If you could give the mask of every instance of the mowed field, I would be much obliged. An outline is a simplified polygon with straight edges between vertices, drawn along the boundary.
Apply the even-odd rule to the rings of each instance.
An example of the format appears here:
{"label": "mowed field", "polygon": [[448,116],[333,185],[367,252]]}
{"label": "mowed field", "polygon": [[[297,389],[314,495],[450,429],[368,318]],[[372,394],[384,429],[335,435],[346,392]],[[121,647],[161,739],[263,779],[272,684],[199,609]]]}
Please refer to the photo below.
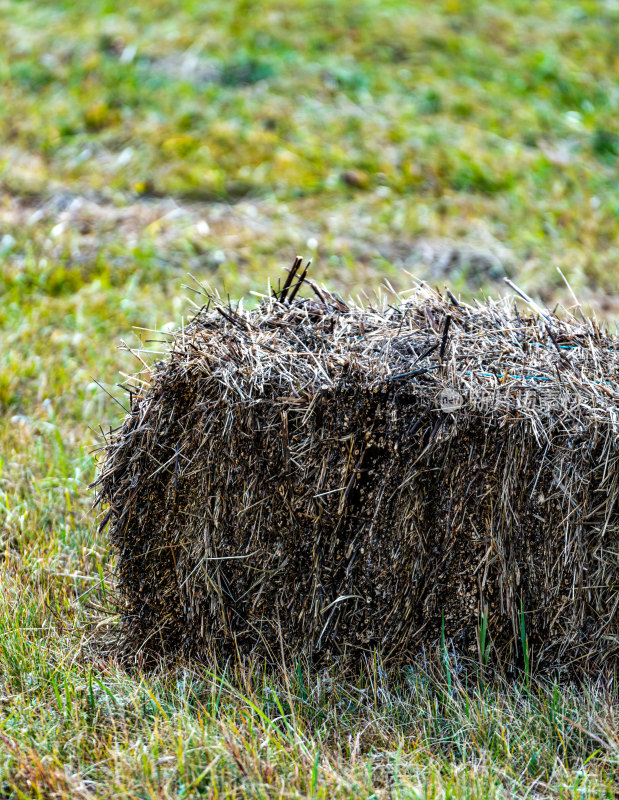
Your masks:
{"label": "mowed field", "polygon": [[109,2],[0,0],[0,796],[23,798],[237,798],[456,798],[615,797],[619,787],[619,736],[616,689],[593,679],[587,686],[558,686],[527,676],[512,684],[488,673],[464,679],[448,652],[387,678],[378,657],[348,679],[293,664],[280,677],[213,663],[145,674],[121,669],[100,642],[110,640],[117,618],[110,553],[90,506],[99,433],[123,418],[121,376],[141,366],[117,345],[154,337],[142,329],[170,329],[191,314],[187,272],[234,298],[266,287],[298,253],[313,260],[313,275],[343,293],[371,293],[385,280],[404,290],[416,276],[465,296],[502,293],[505,273],[544,303],[572,302],[556,267],[560,267],[583,302],[613,324],[619,308],[619,2],[408,0],[252,0],[180,2],[138,0],[126,7]]}

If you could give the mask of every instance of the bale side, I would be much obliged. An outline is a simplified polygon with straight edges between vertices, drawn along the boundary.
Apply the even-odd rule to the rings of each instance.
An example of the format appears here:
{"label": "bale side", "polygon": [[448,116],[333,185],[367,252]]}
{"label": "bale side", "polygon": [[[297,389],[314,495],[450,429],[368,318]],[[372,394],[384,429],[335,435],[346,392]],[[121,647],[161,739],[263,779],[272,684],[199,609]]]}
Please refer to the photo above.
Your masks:
{"label": "bale side", "polygon": [[[100,497],[111,505],[111,540],[118,556],[118,585],[126,606],[123,651],[133,657],[164,652],[264,657],[271,661],[302,656],[316,660],[350,660],[377,648],[394,664],[436,647],[443,634],[461,656],[514,666],[523,663],[523,644],[535,668],[578,672],[617,665],[617,554],[616,347],[591,324],[518,317],[508,305],[452,306],[426,290],[402,305],[381,310],[350,308],[323,291],[321,301],[267,302],[256,311],[205,310],[174,341],[169,360],[154,371],[149,392],[133,401],[131,413],[109,444],[100,482]],[[444,387],[456,388],[467,399],[492,390],[495,401],[486,409],[467,406],[451,414],[441,410],[437,397]],[[543,403],[523,404],[532,375]]]}

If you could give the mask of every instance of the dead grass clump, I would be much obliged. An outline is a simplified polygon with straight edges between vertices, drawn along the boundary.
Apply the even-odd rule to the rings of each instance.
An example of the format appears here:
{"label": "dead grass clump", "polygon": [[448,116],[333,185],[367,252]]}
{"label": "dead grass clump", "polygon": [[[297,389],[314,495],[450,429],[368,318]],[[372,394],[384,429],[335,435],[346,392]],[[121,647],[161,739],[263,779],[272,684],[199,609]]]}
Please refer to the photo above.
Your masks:
{"label": "dead grass clump", "polygon": [[147,387],[129,386],[131,409],[121,426],[109,436],[98,480],[98,500],[109,506],[110,538],[117,555],[118,586],[124,603],[121,653],[141,661],[157,654],[225,655],[347,660],[378,647],[387,661],[398,662],[442,642],[476,661],[580,672],[617,664],[618,602],[617,342],[589,319],[562,319],[541,309],[523,315],[507,300],[467,305],[420,286],[407,300],[379,306],[348,304],[310,282],[313,298],[300,298],[299,261],[283,287],[251,311],[211,298],[188,325],[173,336],[168,357],[140,375]]}

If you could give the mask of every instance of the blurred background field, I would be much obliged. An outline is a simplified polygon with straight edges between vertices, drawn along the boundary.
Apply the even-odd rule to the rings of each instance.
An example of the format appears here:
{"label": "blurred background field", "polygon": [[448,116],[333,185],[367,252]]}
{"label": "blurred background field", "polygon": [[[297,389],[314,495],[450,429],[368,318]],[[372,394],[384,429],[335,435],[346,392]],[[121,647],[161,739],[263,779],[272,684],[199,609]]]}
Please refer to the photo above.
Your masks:
{"label": "blurred background field", "polygon": [[[189,272],[234,297],[264,287],[298,253],[314,260],[314,275],[344,293],[372,292],[384,279],[404,290],[416,276],[466,296],[502,292],[505,274],[547,304],[570,298],[555,268],[560,267],[581,299],[613,325],[619,306],[619,2],[403,0],[282,0],[176,3],[140,0],[126,7],[110,2],[0,0],[0,768],[5,796],[50,797],[102,793],[168,797],[185,795],[238,796],[378,796],[397,785],[401,796],[514,796],[534,782],[564,796],[613,796],[617,750],[611,709],[600,700],[547,699],[480,696],[473,716],[448,693],[431,715],[437,695],[415,683],[397,700],[376,700],[377,681],[365,688],[357,708],[351,694],[327,701],[309,722],[304,705],[279,708],[270,693],[251,700],[263,716],[230,690],[224,731],[211,703],[197,708],[187,686],[126,677],[102,662],[93,665],[79,646],[93,610],[113,623],[107,547],[89,512],[94,463],[89,448],[100,425],[116,424],[122,412],[95,381],[124,402],[115,384],[136,367],[116,345],[139,342],[131,328],[178,324],[191,310],[181,287]],[[252,718],[276,754],[245,763]],[[378,731],[369,744],[353,744],[360,729]],[[334,735],[333,720],[345,705],[345,731]],[[565,709],[578,716],[576,727],[560,728]],[[383,778],[373,786],[372,771],[378,752]],[[509,725],[498,710],[512,702]],[[184,753],[183,740],[192,740],[193,756]]]}

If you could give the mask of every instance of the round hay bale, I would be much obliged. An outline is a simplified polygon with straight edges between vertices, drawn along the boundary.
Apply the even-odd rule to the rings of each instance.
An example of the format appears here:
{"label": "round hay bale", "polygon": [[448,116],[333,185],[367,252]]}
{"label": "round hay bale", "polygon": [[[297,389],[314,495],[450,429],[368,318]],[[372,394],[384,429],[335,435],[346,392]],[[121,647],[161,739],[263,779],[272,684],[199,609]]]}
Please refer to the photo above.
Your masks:
{"label": "round hay bale", "polygon": [[140,375],[149,388],[131,397],[131,412],[108,440],[97,483],[98,500],[109,507],[110,539],[117,558],[117,582],[124,609],[120,654],[142,661],[161,654],[260,656],[272,662],[297,658],[349,660],[378,648],[387,661],[399,663],[440,643],[475,661],[577,672],[617,665],[618,602],[617,342],[590,320],[563,319],[544,311],[523,316],[506,300],[469,306],[420,286],[406,301],[378,307],[350,305],[315,285],[313,299],[298,297],[297,263],[283,289],[250,311],[211,299],[187,326],[173,335],[168,358]]}

